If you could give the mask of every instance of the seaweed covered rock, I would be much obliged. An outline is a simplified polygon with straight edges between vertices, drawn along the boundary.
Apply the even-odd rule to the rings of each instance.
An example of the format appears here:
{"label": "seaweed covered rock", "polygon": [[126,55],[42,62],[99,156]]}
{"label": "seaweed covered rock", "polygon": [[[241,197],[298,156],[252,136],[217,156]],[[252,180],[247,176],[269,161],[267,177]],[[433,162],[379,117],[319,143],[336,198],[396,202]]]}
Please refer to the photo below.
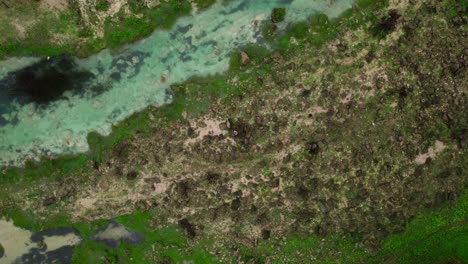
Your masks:
{"label": "seaweed covered rock", "polygon": [[271,15],[271,19],[272,23],[278,23],[284,21],[286,16],[286,9],[284,8],[274,8],[272,11]]}

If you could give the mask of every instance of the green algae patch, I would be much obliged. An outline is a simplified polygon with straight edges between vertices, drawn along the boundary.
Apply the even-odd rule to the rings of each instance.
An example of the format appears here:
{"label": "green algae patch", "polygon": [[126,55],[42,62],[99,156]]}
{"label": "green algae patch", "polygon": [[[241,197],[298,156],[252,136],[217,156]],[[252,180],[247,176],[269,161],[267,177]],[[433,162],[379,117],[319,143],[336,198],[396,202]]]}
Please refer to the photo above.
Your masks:
{"label": "green algae patch", "polygon": [[464,194],[459,198],[455,205],[450,205],[444,208],[422,214],[414,218],[407,226],[403,233],[390,236],[383,244],[380,254],[383,258],[395,263],[432,263],[446,261],[463,261],[468,259],[468,192],[465,190]]}
{"label": "green algae patch", "polygon": [[[303,48],[305,44],[319,47],[328,41],[334,38],[341,32],[344,27],[353,30],[363,27],[365,28],[367,24],[374,24],[377,19],[377,14],[388,5],[388,1],[368,0],[357,0],[351,9],[344,11],[341,15],[334,19],[330,19],[327,15],[319,13],[311,15],[307,20],[298,22],[291,25],[283,35],[279,37],[275,43],[280,51],[287,53],[292,50]],[[273,40],[271,26],[266,26],[264,30],[264,34],[267,40]]]}
{"label": "green algae patch", "polygon": [[[59,226],[71,226],[80,231],[84,239],[83,243],[76,248],[72,263],[96,263],[104,260],[111,261],[135,261],[139,263],[154,263],[154,261],[170,261],[174,262],[191,261],[198,263],[225,263],[239,260],[247,262],[264,263],[268,261],[275,263],[307,262],[320,263],[402,263],[433,263],[439,261],[461,261],[467,258],[468,225],[468,198],[466,190],[464,194],[455,204],[442,207],[416,216],[408,225],[404,232],[387,237],[378,254],[372,254],[359,247],[358,240],[345,236],[329,236],[325,237],[300,235],[291,235],[286,238],[279,239],[267,238],[253,246],[224,240],[221,245],[212,238],[202,237],[194,241],[187,240],[181,229],[170,225],[164,228],[156,228],[161,224],[156,222],[157,211],[137,211],[131,214],[118,217],[116,221],[130,229],[144,234],[143,242],[139,245],[131,245],[127,243],[121,243],[115,250],[90,240],[96,231],[106,223],[102,220],[98,221],[73,223],[65,217],[53,217],[44,221],[19,211],[11,211],[6,216],[14,221],[15,225],[21,227],[38,231]],[[237,248],[238,255],[224,256],[223,261],[210,254],[215,246],[219,252],[228,252],[230,248]]]}
{"label": "green algae patch", "polygon": [[[73,263],[94,263],[99,260],[114,261],[120,262],[121,261],[139,263],[152,263],[160,261],[168,261],[178,263],[185,261],[193,261],[196,263],[219,263],[214,257],[198,246],[190,247],[187,239],[178,227],[169,225],[164,228],[158,229],[154,227],[154,215],[158,212],[140,212],[142,211],[119,217],[115,220],[126,227],[143,235],[143,240],[141,244],[137,245],[132,245],[128,243],[120,243],[116,249],[109,248],[86,238],[84,243],[76,249],[73,259]],[[204,241],[196,243],[203,244]]]}
{"label": "green algae patch", "polygon": [[323,238],[316,236],[306,236],[302,235],[292,236],[284,240],[275,240],[263,241],[253,248],[241,247],[242,260],[258,263],[264,263],[269,259],[273,263],[303,263],[312,261],[312,263],[439,263],[451,261],[461,263],[468,258],[468,193],[465,189],[464,195],[453,205],[449,204],[436,210],[429,210],[425,213],[417,215],[407,226],[405,231],[400,234],[395,234],[386,238],[378,253],[370,253],[359,247],[358,240],[349,237],[331,236]]}
{"label": "green algae patch", "polygon": [[110,7],[108,0],[98,0],[96,4],[96,10],[99,11],[107,11]]}
{"label": "green algae patch", "polygon": [[275,8],[272,10],[271,17],[271,21],[272,23],[276,23],[283,22],[285,20],[286,14],[286,8]]}
{"label": "green algae patch", "polygon": [[317,236],[292,235],[284,240],[279,240],[261,241],[258,245],[251,249],[244,247],[240,247],[242,256],[241,259],[246,262],[265,263],[268,261],[271,263],[365,263],[366,259],[364,254],[364,250],[356,248],[354,242],[348,238],[338,236],[331,238],[331,237],[324,239]]}
{"label": "green algae patch", "polygon": [[178,17],[189,15],[191,10],[191,4],[186,1],[181,2],[177,1],[163,2],[156,7],[150,9],[141,5],[140,3],[133,1],[130,6],[130,8],[134,13],[141,14],[141,18],[135,17],[127,17],[123,10],[118,13],[116,17],[108,18],[105,24],[105,34],[104,38],[107,47],[112,48],[118,48],[125,44],[145,37],[151,34],[156,29],[168,29],[175,24]]}
{"label": "green algae patch", "polygon": [[27,182],[46,179],[58,179],[80,171],[85,168],[88,161],[88,157],[85,153],[80,155],[66,155],[53,159],[43,159],[39,162],[31,161],[27,161],[24,168],[8,168],[0,174],[0,181],[2,185],[17,184],[21,182]]}
{"label": "green algae patch", "polygon": [[[194,1],[197,5],[197,8],[200,9],[205,9],[209,7],[215,3],[216,3],[216,0],[196,0]],[[226,2],[226,1],[227,0],[223,1]]]}

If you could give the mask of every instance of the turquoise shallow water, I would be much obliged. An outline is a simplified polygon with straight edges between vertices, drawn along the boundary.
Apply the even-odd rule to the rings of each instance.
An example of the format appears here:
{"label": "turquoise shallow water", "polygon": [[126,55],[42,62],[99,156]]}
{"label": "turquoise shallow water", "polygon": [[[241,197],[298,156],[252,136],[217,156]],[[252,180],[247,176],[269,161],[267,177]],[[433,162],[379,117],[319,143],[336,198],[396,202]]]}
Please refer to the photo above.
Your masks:
{"label": "turquoise shallow water", "polygon": [[[230,53],[249,43],[262,43],[261,31],[262,21],[268,20],[273,7],[288,7],[287,20],[279,25],[284,28],[288,23],[305,19],[315,12],[322,12],[331,17],[336,17],[345,10],[351,7],[353,0],[277,0],[265,1],[233,0],[228,3],[218,3],[208,10],[179,19],[174,27],[167,31],[157,31],[148,38],[128,46],[116,54],[106,50],[85,59],[73,59],[79,67],[94,74],[95,78],[88,82],[89,87],[104,87],[101,92],[65,93],[64,98],[40,107],[33,103],[21,103],[7,99],[5,91],[0,91],[0,114],[2,118],[0,124],[0,166],[10,165],[21,166],[26,159],[38,159],[42,155],[50,156],[66,153],[82,153],[89,149],[86,139],[87,134],[93,130],[105,135],[109,134],[112,126],[137,111],[151,105],[159,106],[172,100],[172,96],[169,90],[171,84],[182,82],[194,76],[204,76],[227,71]],[[5,78],[9,73],[37,62],[38,58],[13,58],[0,62],[0,79]]]}

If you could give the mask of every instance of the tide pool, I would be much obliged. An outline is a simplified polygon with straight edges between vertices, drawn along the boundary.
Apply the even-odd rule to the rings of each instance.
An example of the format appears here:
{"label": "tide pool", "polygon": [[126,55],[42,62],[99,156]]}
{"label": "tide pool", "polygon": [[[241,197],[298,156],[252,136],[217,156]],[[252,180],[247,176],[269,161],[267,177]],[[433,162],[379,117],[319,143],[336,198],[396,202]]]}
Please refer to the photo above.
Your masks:
{"label": "tide pool", "polygon": [[22,166],[27,159],[37,160],[42,156],[82,153],[89,149],[86,139],[88,133],[95,131],[103,135],[109,135],[112,126],[134,113],[151,105],[156,106],[171,102],[172,95],[169,89],[170,85],[183,82],[194,76],[205,76],[224,72],[228,69],[230,54],[249,43],[263,43],[262,34],[262,22],[270,19],[271,10],[276,7],[286,7],[288,12],[285,21],[279,24],[280,29],[285,27],[290,23],[302,20],[317,12],[324,13],[333,19],[352,6],[353,0],[277,0],[265,1],[233,0],[227,3],[219,2],[207,10],[179,19],[174,27],[167,31],[156,31],[148,38],[125,47],[117,53],[106,50],[85,59],[69,58],[77,70],[89,73],[94,77],[83,81],[85,88],[75,92],[67,91],[58,99],[46,104],[40,104],[12,96],[8,86],[12,86],[11,73],[38,63],[39,58],[12,58],[0,62],[0,166]]}

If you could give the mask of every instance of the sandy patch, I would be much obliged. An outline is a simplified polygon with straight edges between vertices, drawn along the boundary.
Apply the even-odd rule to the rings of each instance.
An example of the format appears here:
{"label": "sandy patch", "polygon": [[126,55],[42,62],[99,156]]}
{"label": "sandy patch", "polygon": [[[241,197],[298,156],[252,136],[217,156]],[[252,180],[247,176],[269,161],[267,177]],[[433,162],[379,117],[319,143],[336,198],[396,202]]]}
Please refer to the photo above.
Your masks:
{"label": "sandy patch", "polygon": [[123,226],[121,225],[113,226],[109,225],[106,229],[97,234],[95,237],[99,239],[106,240],[118,240],[132,236],[132,233]]}
{"label": "sandy patch", "polygon": [[435,158],[437,153],[441,152],[447,148],[447,146],[445,146],[443,142],[436,140],[435,145],[435,147],[431,147],[429,148],[427,153],[421,154],[416,157],[414,161],[415,163],[419,165],[424,164],[427,160],[429,158],[433,159],[434,158]]}
{"label": "sandy patch", "polygon": [[41,247],[38,243],[30,241],[33,234],[31,231],[15,226],[13,222],[0,219],[0,242],[4,249],[4,256],[0,260],[0,264],[14,263],[24,255],[30,253],[32,249],[41,251],[39,254],[46,256],[47,253],[61,248],[67,246],[74,246],[81,243],[81,239],[78,235],[71,233],[60,236],[44,236],[43,242],[46,246],[46,250]]}
{"label": "sandy patch", "polygon": [[18,19],[16,19],[13,24],[14,24],[14,26],[18,34],[17,36],[21,39],[24,39],[26,36],[26,30],[25,26],[21,23],[20,22]]}
{"label": "sandy patch", "polygon": [[53,251],[65,246],[73,246],[77,245],[81,243],[81,238],[75,234],[74,233],[70,233],[62,236],[44,236],[44,242],[47,246],[47,250],[48,252]]}
{"label": "sandy patch", "polygon": [[315,115],[316,114],[324,113],[328,112],[328,110],[322,107],[318,106],[314,106],[313,108],[312,106],[310,113]]}
{"label": "sandy patch", "polygon": [[[420,1],[401,0],[390,0],[388,9],[398,9],[403,10],[408,9],[408,7],[410,4],[415,6],[414,7],[417,9],[422,5],[423,1],[418,0]],[[414,3],[411,3],[412,2]]]}
{"label": "sandy patch", "polygon": [[[118,1],[112,1],[111,0],[109,9],[106,13],[106,15],[111,16],[113,16],[119,12],[122,7],[126,4],[126,1],[122,1],[116,0]],[[154,1],[158,3],[154,6],[159,5],[159,1]]]}
{"label": "sandy patch", "polygon": [[93,197],[85,197],[87,198],[83,198],[76,201],[74,208],[74,216],[83,215],[86,211],[91,210],[93,210],[95,206],[94,206],[97,201],[97,198]]}
{"label": "sandy patch", "polygon": [[44,0],[40,1],[41,5],[45,7],[53,8],[61,11],[65,11],[66,10],[68,5],[67,0]]}
{"label": "sandy patch", "polygon": [[169,183],[159,183],[157,184],[153,184],[153,194],[162,194],[166,192],[166,191],[169,187],[170,186]]}
{"label": "sandy patch", "polygon": [[363,86],[373,89],[375,88],[375,85],[378,79],[381,79],[388,83],[389,80],[385,70],[384,66],[383,66],[366,65],[364,69],[364,74],[357,76],[357,78],[358,82],[362,83],[362,87]]}
{"label": "sandy patch", "polygon": [[0,220],[0,233],[1,243],[4,249],[4,256],[0,260],[0,264],[14,263],[15,260],[23,255],[28,253],[32,249],[38,246],[37,244],[32,242],[30,238],[31,238],[32,233],[29,231],[15,226],[13,222],[10,221]]}
{"label": "sandy patch", "polygon": [[287,148],[283,148],[277,155],[277,159],[280,163],[281,162],[290,154],[295,154],[299,152],[303,149],[303,146],[295,144],[291,145],[291,143]]}
{"label": "sandy patch", "polygon": [[[109,5],[109,9],[105,11],[100,11],[96,10],[96,0],[79,0],[78,4],[81,16],[84,23],[94,31],[96,37],[103,37],[104,33],[104,24],[107,18],[112,17],[116,14],[122,9],[124,9],[126,15],[130,13],[128,6],[127,0],[116,0],[108,1]],[[154,2],[155,5],[159,1],[149,1],[149,0],[144,3]]]}
{"label": "sandy patch", "polygon": [[391,0],[390,2],[389,9],[402,9],[407,7],[409,3],[409,0]]}

